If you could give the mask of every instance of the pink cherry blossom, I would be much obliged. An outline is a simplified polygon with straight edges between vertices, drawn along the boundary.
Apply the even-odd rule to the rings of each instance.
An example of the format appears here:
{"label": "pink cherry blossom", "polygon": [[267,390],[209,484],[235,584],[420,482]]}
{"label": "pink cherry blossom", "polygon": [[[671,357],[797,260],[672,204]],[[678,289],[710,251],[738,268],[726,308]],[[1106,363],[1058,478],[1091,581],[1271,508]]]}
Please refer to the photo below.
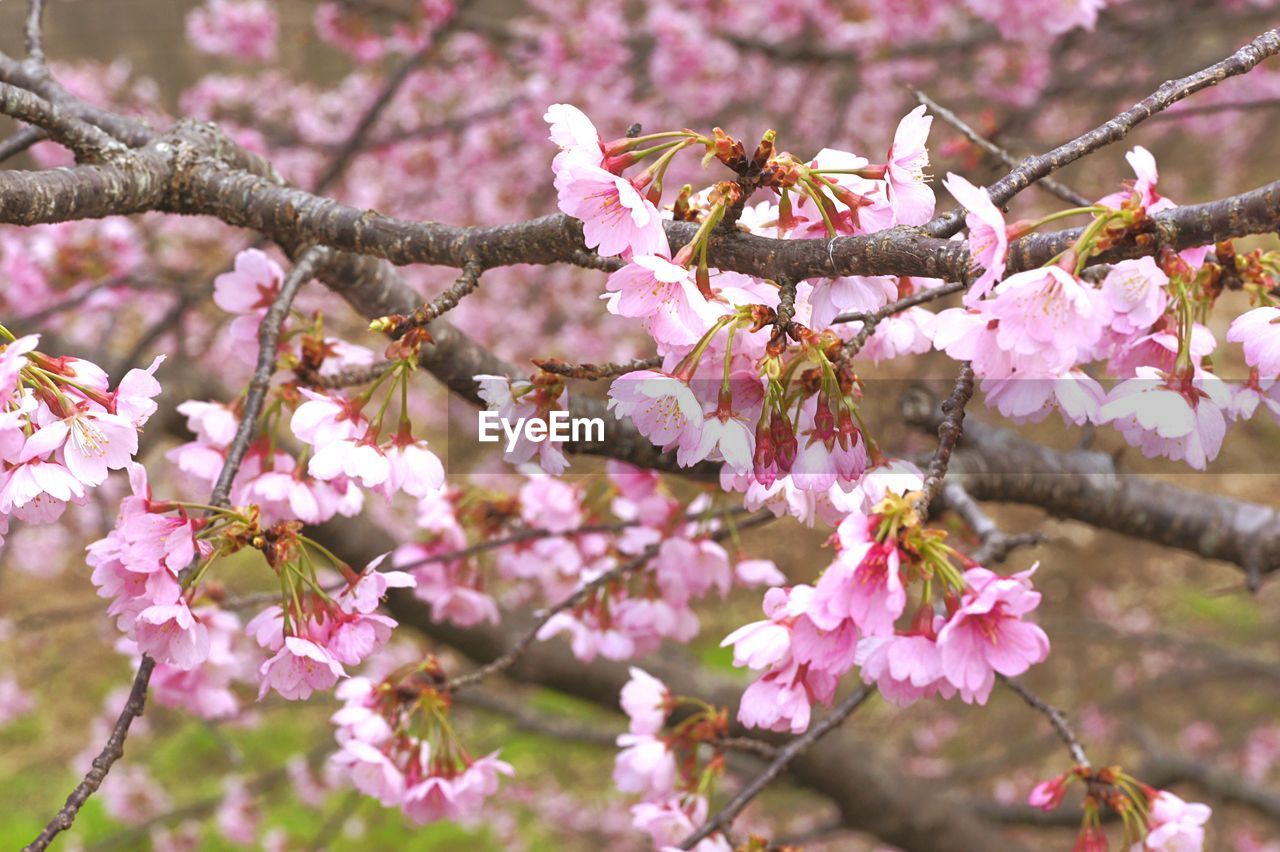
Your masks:
{"label": "pink cherry blossom", "polygon": [[1100,199],[1098,203],[1109,207],[1118,208],[1127,200],[1136,195],[1140,205],[1145,208],[1149,215],[1177,206],[1171,201],[1160,196],[1156,191],[1158,176],[1157,165],[1153,155],[1142,146],[1136,146],[1124,156],[1135,172],[1136,180],[1132,183],[1132,192],[1117,192]]}
{"label": "pink cherry blossom", "polygon": [[421,825],[444,820],[454,821],[462,816],[455,789],[455,779],[432,775],[406,788],[400,803],[402,811],[412,824]]}
{"label": "pink cherry blossom", "polygon": [[1245,362],[1258,370],[1260,379],[1272,379],[1280,377],[1280,307],[1259,307],[1238,316],[1232,323],[1226,335],[1227,341],[1243,343]]}
{"label": "pink cherry blossom", "polygon": [[1032,665],[1043,661],[1049,653],[1049,641],[1042,628],[1021,619],[1039,605],[1041,596],[1032,588],[1030,580],[1033,569],[1007,577],[1002,577],[982,568],[970,568],[964,575],[969,587],[963,594],[959,607],[938,632],[937,642],[946,679],[959,690],[966,701],[985,703],[993,685],[996,673],[1012,677],[1023,673]]}
{"label": "pink cherry blossom", "polygon": [[1148,819],[1149,832],[1143,843],[1135,844],[1131,852],[1197,852],[1203,848],[1205,836],[1204,827],[1211,815],[1211,809],[1204,804],[1187,802],[1167,791],[1159,791],[1151,803]]}
{"label": "pink cherry blossom", "polygon": [[327,651],[312,641],[295,636],[288,636],[274,656],[263,662],[259,670],[261,681],[258,698],[262,698],[271,688],[288,700],[304,700],[317,690],[325,691],[332,688],[340,678],[345,676],[345,671],[340,663]]}
{"label": "pink cherry blossom", "polygon": [[264,314],[274,301],[284,278],[282,269],[262,251],[250,248],[238,253],[235,258],[233,271],[220,274],[215,279],[214,302],[226,312],[237,314]]}
{"label": "pink cherry blossom", "polygon": [[933,118],[926,115],[926,107],[922,105],[913,110],[899,122],[888,157],[887,168],[889,196],[898,224],[911,225],[922,225],[933,216],[935,202],[934,193],[927,183],[924,170],[930,165],[926,142]]}
{"label": "pink cherry blossom", "polygon": [[638,430],[656,445],[666,447],[680,441],[686,432],[700,430],[704,421],[702,405],[686,383],[666,374],[650,370],[640,370],[625,374],[615,379],[609,390],[609,406],[619,418],[630,417]]}
{"label": "pink cherry blossom", "polygon": [[360,791],[376,799],[384,806],[389,807],[399,805],[405,794],[405,780],[402,771],[383,751],[361,739],[348,739],[330,759],[333,764],[341,768],[343,774]]}
{"label": "pink cherry blossom", "polygon": [[529,526],[554,532],[568,532],[582,525],[582,496],[577,489],[563,479],[547,476],[532,476],[522,485],[519,492],[521,516]]}
{"label": "pink cherry blossom", "polygon": [[1013,358],[1013,370],[1034,377],[1060,375],[1075,364],[1096,342],[1106,322],[1108,312],[1095,291],[1079,279],[1057,266],[1017,272],[996,286],[995,297],[980,304],[981,315],[997,320],[996,344]]}
{"label": "pink cherry blossom", "polygon": [[150,606],[139,613],[135,625],[135,637],[140,651],[150,655],[160,662],[168,663],[181,670],[190,670],[203,663],[210,653],[210,639],[208,629],[192,612],[185,603],[181,601],[175,604]]}
{"label": "pink cherry blossom", "polygon": [[1100,288],[1102,299],[1111,312],[1110,327],[1117,334],[1129,336],[1148,331],[1164,312],[1169,302],[1167,291],[1168,277],[1149,256],[1133,260],[1124,260],[1112,265]]}
{"label": "pink cherry blossom", "polygon": [[78,407],[68,415],[44,425],[28,439],[19,457],[20,462],[44,457],[60,449],[65,466],[75,478],[87,486],[97,486],[104,482],[109,470],[121,469],[128,465],[138,448],[137,427],[124,417],[85,407]]}
{"label": "pink cherry blossom", "polygon": [[983,269],[982,273],[969,287],[964,300],[966,305],[972,305],[993,288],[1003,277],[1008,251],[1008,232],[1003,213],[995,206],[986,190],[975,186],[959,175],[950,172],[942,184],[967,211],[965,222],[968,229],[968,248],[973,261]]}
{"label": "pink cherry blossom", "polygon": [[1138,367],[1136,377],[1115,385],[1099,412],[1099,420],[1113,424],[1129,443],[1139,448],[1147,457],[1164,456],[1174,460],[1183,460],[1192,467],[1202,471],[1221,449],[1226,430],[1225,412],[1231,404],[1230,394],[1224,382],[1208,372],[1185,378],[1168,377],[1155,367]]}
{"label": "pink cherry blossom", "polygon": [[938,693],[949,698],[956,690],[945,678],[941,654],[934,635],[910,633],[884,636],[868,636],[858,643],[856,661],[860,668],[860,675],[865,684],[876,684],[886,700],[901,708]]}
{"label": "pink cherry blossom", "polygon": [[781,732],[801,733],[808,728],[814,700],[829,703],[834,694],[836,677],[828,672],[800,668],[799,664],[794,663],[786,668],[769,672],[749,686],[741,695],[738,718],[743,725]]}
{"label": "pink cherry blossom", "polygon": [[661,798],[673,792],[676,776],[676,758],[663,741],[650,734],[629,733],[618,735],[617,745],[622,749],[616,757],[613,778],[618,790],[627,793],[641,794],[649,798]]}
{"label": "pink cherry blossom", "polygon": [[585,244],[603,256],[613,256],[628,253],[632,255],[654,255],[667,253],[669,249],[659,212],[628,179],[614,175],[597,166],[570,158],[560,163],[555,182],[561,211],[582,221]]}
{"label": "pink cherry blossom", "polygon": [[543,117],[550,127],[550,140],[560,147],[562,153],[557,156],[557,163],[572,157],[593,166],[601,166],[604,158],[603,145],[597,129],[588,117],[574,105],[557,103],[549,106]]}
{"label": "pink cherry blossom", "polygon": [[205,0],[204,5],[187,13],[186,24],[187,36],[196,48],[205,53],[261,61],[275,60],[279,26],[276,13],[272,5],[264,0]]}
{"label": "pink cherry blossom", "polygon": [[609,292],[617,295],[608,299],[608,307],[611,313],[626,317],[643,319],[646,332],[660,344],[671,346],[687,346],[697,342],[715,320],[717,313],[695,285],[692,271],[659,255],[636,255],[627,265],[610,275],[605,287]]}
{"label": "pink cherry blossom", "polygon": [[631,733],[642,735],[653,735],[660,731],[667,716],[667,703],[671,693],[661,681],[639,668],[630,667],[630,678],[621,691],[620,704],[630,719],[629,728]]}

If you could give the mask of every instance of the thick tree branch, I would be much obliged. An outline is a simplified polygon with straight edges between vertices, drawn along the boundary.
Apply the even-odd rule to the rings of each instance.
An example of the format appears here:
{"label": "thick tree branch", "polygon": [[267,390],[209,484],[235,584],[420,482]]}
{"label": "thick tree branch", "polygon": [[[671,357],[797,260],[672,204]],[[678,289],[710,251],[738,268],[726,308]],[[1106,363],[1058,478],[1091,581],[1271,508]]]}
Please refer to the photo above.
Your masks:
{"label": "thick tree branch", "polygon": [[[1086,451],[1061,452],[1023,439],[1011,430],[971,421],[951,462],[949,480],[961,485],[975,500],[1032,504],[1054,515],[1232,563],[1263,575],[1280,569],[1280,511],[1272,507],[1183,488],[1137,475],[1120,473],[1109,454]],[[910,400],[903,407],[908,421],[925,428],[937,428],[937,415],[930,407]]]}

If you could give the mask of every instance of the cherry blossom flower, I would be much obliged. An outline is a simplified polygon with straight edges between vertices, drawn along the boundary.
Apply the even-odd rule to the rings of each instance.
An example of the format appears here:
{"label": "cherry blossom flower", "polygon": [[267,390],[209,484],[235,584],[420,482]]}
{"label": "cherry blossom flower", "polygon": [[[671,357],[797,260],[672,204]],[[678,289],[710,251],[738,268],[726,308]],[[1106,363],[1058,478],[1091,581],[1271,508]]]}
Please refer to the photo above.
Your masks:
{"label": "cherry blossom flower", "polygon": [[715,320],[717,313],[695,285],[692,271],[659,255],[637,255],[625,266],[611,274],[606,284],[607,291],[617,296],[607,297],[609,311],[620,316],[643,319],[646,332],[660,344],[668,346],[687,346],[697,342]]}
{"label": "cherry blossom flower", "polygon": [[1149,215],[1178,206],[1173,202],[1160,196],[1156,190],[1158,179],[1157,165],[1154,156],[1142,146],[1136,146],[1124,156],[1134,171],[1136,179],[1133,183],[1131,191],[1114,193],[1099,200],[1097,204],[1117,208],[1134,196]]}
{"label": "cherry blossom flower", "polygon": [[1111,424],[1147,457],[1164,456],[1174,460],[1183,460],[1192,467],[1202,471],[1221,449],[1226,430],[1225,412],[1231,404],[1230,394],[1224,382],[1208,372],[1184,378],[1169,377],[1154,367],[1138,367],[1136,376],[1115,386],[1099,411],[1099,420]]}
{"label": "cherry blossom flower", "polygon": [[630,667],[630,678],[621,691],[620,703],[630,720],[629,726],[631,734],[646,735],[653,735],[660,731],[667,716],[667,704],[671,693],[661,681],[639,668]]}
{"label": "cherry blossom flower", "polygon": [[964,576],[969,587],[963,595],[959,607],[938,632],[937,646],[940,652],[944,675],[967,702],[985,703],[993,686],[996,673],[1011,677],[1021,674],[1032,665],[1043,661],[1049,653],[1049,639],[1041,628],[1021,619],[1039,605],[1041,596],[1031,587],[1030,578],[1033,568],[1006,578],[982,568],[970,568]]}
{"label": "cherry blossom flower", "polygon": [[980,304],[981,315],[998,322],[995,331],[997,346],[1011,356],[1013,368],[1021,373],[1036,376],[1058,376],[1076,364],[1092,347],[1102,332],[1108,313],[1095,291],[1057,265],[1015,273],[996,286],[995,297]]}
{"label": "cherry blossom flower", "polygon": [[237,314],[265,314],[273,303],[283,282],[284,276],[283,269],[260,250],[251,248],[240,252],[235,257],[233,271],[220,274],[214,280],[214,302],[226,312]]}
{"label": "cherry blossom flower", "polygon": [[1168,277],[1149,256],[1137,259],[1120,261],[1112,265],[1100,288],[1102,300],[1110,311],[1110,329],[1118,335],[1129,336],[1147,332],[1164,312],[1169,302],[1167,291]]}
{"label": "cherry blossom flower", "polygon": [[618,736],[617,743],[622,749],[616,757],[613,778],[616,786],[621,792],[640,794],[652,799],[658,799],[670,794],[674,788],[677,768],[674,754],[669,750],[664,742],[650,734],[627,733]]}
{"label": "cherry blossom flower", "polygon": [[740,700],[738,719],[743,725],[781,732],[801,733],[807,729],[811,718],[811,706],[814,701],[829,703],[835,693],[836,677],[829,672],[803,668],[797,662],[786,668],[771,671],[750,685],[743,693]]}
{"label": "cherry blossom flower", "polygon": [[1280,378],[1280,307],[1259,307],[1238,316],[1232,323],[1226,335],[1227,341],[1243,343],[1245,362],[1258,370],[1259,378],[1268,379]]}
{"label": "cherry blossom flower", "polygon": [[287,636],[274,656],[263,662],[259,670],[261,681],[258,698],[262,698],[271,688],[288,700],[304,700],[317,690],[325,691],[332,688],[345,673],[344,668],[329,652],[312,641],[295,636]]}
{"label": "cherry blossom flower", "polygon": [[1003,277],[1008,251],[1008,232],[1003,213],[995,206],[986,190],[975,186],[959,175],[949,172],[942,184],[967,211],[965,222],[968,229],[968,248],[973,261],[983,269],[982,273],[970,286],[964,298],[965,305],[973,305],[995,286]]}
{"label": "cherry blossom flower", "polygon": [[[908,633],[885,636],[869,636],[859,641],[856,658],[863,682],[876,685],[886,700],[901,708],[936,694],[949,698],[956,691],[944,675],[943,665],[935,634]],[[935,624],[940,626],[942,619],[938,618]]]}
{"label": "cherry blossom flower", "polygon": [[665,447],[678,443],[687,432],[700,430],[704,421],[701,404],[686,383],[672,376],[652,370],[639,370],[622,375],[615,379],[609,390],[609,406],[619,418],[630,417],[638,430],[657,446]]}
{"label": "cherry blossom flower", "polygon": [[[655,848],[665,850],[678,848],[682,841],[703,825],[707,817],[708,803],[703,796],[687,794],[667,797],[659,801],[639,803],[631,808],[632,822],[636,829],[650,836]],[[730,852],[731,846],[720,833],[714,833],[691,848],[697,852]]]}
{"label": "cherry blossom flower", "polygon": [[530,526],[554,532],[568,532],[582,525],[582,497],[578,490],[564,480],[548,476],[531,476],[519,490],[521,516]]}
{"label": "cherry blossom flower", "polygon": [[[818,626],[828,630],[835,630],[841,621],[851,620],[863,635],[889,635],[893,632],[894,622],[905,611],[906,593],[900,574],[900,554],[895,542],[864,541],[841,551],[816,584],[813,603],[809,610],[810,617]],[[865,519],[852,515],[846,523],[865,523]]]}
{"label": "cherry blossom flower", "polygon": [[596,249],[600,256],[665,254],[669,249],[659,212],[628,179],[614,175],[597,166],[570,158],[559,164],[555,182],[561,211],[582,221],[586,247]]}
{"label": "cherry blossom flower", "polygon": [[205,0],[204,5],[192,10],[186,17],[186,33],[192,44],[204,53],[261,61],[275,60],[279,26],[276,13],[272,5],[264,0]]}
{"label": "cherry blossom flower", "polygon": [[559,164],[571,157],[593,166],[601,166],[604,159],[603,143],[596,128],[589,118],[579,109],[573,105],[556,103],[549,106],[543,117],[550,127],[549,139],[562,149],[556,159]]}
{"label": "cherry blossom flower", "polygon": [[926,115],[926,107],[922,105],[913,110],[899,122],[888,156],[887,171],[889,198],[899,225],[922,225],[933,216],[935,202],[934,193],[927,183],[924,171],[930,163],[926,143],[933,117]]}
{"label": "cherry blossom flower", "polygon": [[19,463],[45,457],[60,449],[63,462],[70,473],[84,485],[97,486],[104,482],[109,470],[122,469],[130,463],[138,448],[137,427],[127,419],[118,415],[83,407],[78,407],[68,415],[44,425],[29,438],[18,458]]}
{"label": "cherry blossom flower", "polygon": [[190,670],[203,663],[209,654],[210,644],[209,632],[203,623],[194,615],[185,602],[181,601],[175,604],[150,606],[138,614],[135,624],[135,637],[140,651],[150,655],[160,662],[168,663],[181,670]]}
{"label": "cherry blossom flower", "polygon": [[1203,804],[1186,802],[1168,791],[1159,791],[1151,802],[1148,818],[1148,833],[1144,841],[1134,845],[1132,852],[1155,852],[1160,849],[1169,852],[1198,852],[1204,845],[1204,825],[1211,816],[1211,809]]}
{"label": "cherry blossom flower", "polygon": [[345,777],[360,791],[376,799],[384,806],[389,807],[399,805],[404,797],[405,781],[402,771],[384,752],[364,740],[353,738],[343,743],[341,748],[330,759],[333,764],[341,768]]}

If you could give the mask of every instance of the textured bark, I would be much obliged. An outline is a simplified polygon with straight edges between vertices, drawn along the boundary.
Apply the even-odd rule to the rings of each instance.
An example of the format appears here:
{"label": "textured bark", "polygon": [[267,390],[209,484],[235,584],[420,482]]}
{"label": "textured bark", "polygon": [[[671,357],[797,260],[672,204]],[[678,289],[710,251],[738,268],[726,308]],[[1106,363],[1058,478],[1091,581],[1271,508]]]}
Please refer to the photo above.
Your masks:
{"label": "textured bark", "polygon": [[1062,452],[1033,443],[1004,428],[973,422],[966,424],[964,435],[951,462],[948,478],[978,500],[1027,504],[1042,508],[1050,514],[1236,564],[1254,576],[1280,570],[1280,511],[1269,506],[1191,490],[1134,474],[1118,472],[1109,454],[1084,451]]}

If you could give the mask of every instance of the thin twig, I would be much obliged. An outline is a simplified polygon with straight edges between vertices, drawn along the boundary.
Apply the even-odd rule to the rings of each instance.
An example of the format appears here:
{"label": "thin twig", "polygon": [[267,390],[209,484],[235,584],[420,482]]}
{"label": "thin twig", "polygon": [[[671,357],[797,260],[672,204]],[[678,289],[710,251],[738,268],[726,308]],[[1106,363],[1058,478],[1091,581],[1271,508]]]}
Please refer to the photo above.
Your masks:
{"label": "thin twig", "polygon": [[686,850],[691,849],[707,837],[730,826],[737,816],[759,793],[783,772],[792,760],[818,740],[837,727],[865,702],[875,691],[874,687],[863,685],[851,694],[831,712],[802,735],[792,740],[780,750],[769,766],[753,779],[723,808],[710,818],[695,832],[684,840],[680,848]]}
{"label": "thin twig", "polygon": [[[278,295],[263,320],[259,332],[259,362],[247,393],[242,418],[208,502],[211,506],[226,507],[231,485],[253,437],[270,378],[275,368],[280,330],[295,296],[303,283],[312,278],[318,265],[327,257],[327,249],[312,248],[304,252],[286,278]],[[123,756],[124,743],[133,721],[144,712],[148,687],[155,665],[154,659],[144,653],[124,708],[117,719],[107,743],[93,762],[92,767],[68,797],[63,807],[23,852],[43,852],[59,833],[70,828],[83,805],[100,787],[113,764]],[[198,557],[179,574],[180,581],[186,580],[199,565]]]}
{"label": "thin twig", "polygon": [[[942,119],[958,131],[973,144],[1009,167],[1016,168],[1021,161],[1004,148],[983,136],[952,111],[938,103],[921,90],[913,89],[912,91],[918,102],[925,105],[938,117]],[[1062,200],[1074,206],[1088,206],[1091,201],[1055,179],[1046,176],[1037,181],[1038,186]]]}
{"label": "thin twig", "polygon": [[586,363],[568,363],[556,358],[533,359],[533,363],[542,370],[568,378],[592,381],[619,376],[634,371],[655,369],[661,366],[663,359],[660,355],[644,359],[638,359],[624,363],[607,362],[602,364]]}
{"label": "thin twig", "polygon": [[402,62],[389,77],[381,90],[362,115],[352,131],[335,154],[324,171],[315,183],[312,191],[317,194],[325,192],[345,171],[354,157],[364,146],[370,131],[413,72],[437,46],[437,40],[433,39]]}
{"label": "thin twig", "polygon": [[10,158],[22,153],[38,143],[48,138],[48,134],[41,128],[33,126],[25,126],[0,143],[0,162],[4,162]]}
{"label": "thin twig", "polygon": [[80,162],[102,162],[129,150],[105,131],[60,109],[52,103],[31,92],[8,83],[0,82],[0,113],[42,129],[50,138],[73,151]]}
{"label": "thin twig", "polygon": [[968,285],[966,281],[953,281],[934,288],[925,289],[890,303],[875,311],[869,312],[851,312],[838,315],[830,323],[835,324],[860,322],[864,325],[858,332],[844,347],[844,358],[851,358],[859,352],[873,333],[880,322],[906,310],[965,290]]}
{"label": "thin twig", "polygon": [[1066,745],[1073,759],[1080,765],[1089,766],[1090,764],[1083,747],[1062,711],[1040,698],[1019,682],[999,674],[1002,683],[1023,698],[1027,704],[1045,716]]}
{"label": "thin twig", "polygon": [[916,502],[916,509],[923,518],[927,516],[929,505],[940,490],[956,445],[963,433],[966,406],[973,396],[975,385],[975,375],[970,362],[962,362],[952,393],[942,404],[943,417],[938,429],[938,444],[923,482],[922,497]]}
{"label": "thin twig", "polygon": [[413,314],[407,317],[398,317],[398,321],[387,331],[394,338],[399,338],[412,328],[424,328],[431,322],[456,307],[462,299],[476,290],[484,268],[474,257],[468,257],[464,262],[461,273],[454,283],[433,300],[417,309]]}
{"label": "thin twig", "polygon": [[962,485],[949,481],[943,487],[941,494],[945,502],[945,507],[955,511],[968,525],[981,542],[971,555],[972,559],[982,565],[998,564],[1004,561],[1013,550],[1042,543],[1048,538],[1041,532],[1009,534],[1002,531],[993,519],[987,514]]}
{"label": "thin twig", "polygon": [[[1280,30],[1272,29],[1260,35],[1228,57],[1189,76],[1163,83],[1152,94],[1095,128],[1044,154],[1027,157],[1007,175],[988,187],[988,192],[996,206],[1003,206],[1025,188],[1071,163],[1123,138],[1140,123],[1198,91],[1249,71],[1265,59],[1280,52]],[[958,209],[936,217],[921,229],[930,236],[947,238],[959,231],[964,222],[964,210]]]}
{"label": "thin twig", "polygon": [[39,73],[47,74],[46,65],[46,58],[43,50],[42,37],[42,20],[44,9],[44,0],[28,0],[28,11],[25,23],[25,41],[28,63]]}
{"label": "thin twig", "polygon": [[[627,576],[643,567],[658,555],[659,545],[654,543],[635,556],[619,564],[579,587],[576,591],[549,608],[539,612],[536,623],[528,630],[503,654],[479,668],[451,680],[448,685],[449,690],[456,691],[473,685],[512,666],[536,640],[539,632],[556,615],[578,606],[600,589]],[[737,531],[747,529],[774,520],[776,516],[768,510],[762,510],[733,525],[727,526],[712,533],[709,539],[719,541],[732,535]]]}

